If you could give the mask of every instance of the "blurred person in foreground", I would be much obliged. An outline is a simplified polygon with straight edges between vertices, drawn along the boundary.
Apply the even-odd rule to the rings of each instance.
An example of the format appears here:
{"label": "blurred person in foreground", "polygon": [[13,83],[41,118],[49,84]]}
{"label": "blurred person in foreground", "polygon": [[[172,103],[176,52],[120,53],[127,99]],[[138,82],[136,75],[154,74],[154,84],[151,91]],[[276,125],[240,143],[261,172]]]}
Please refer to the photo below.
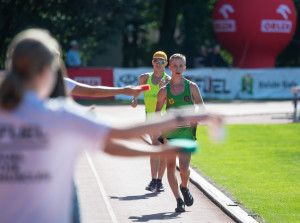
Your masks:
{"label": "blurred person in foreground", "polygon": [[[71,222],[72,192],[72,179],[76,157],[85,149],[90,152],[101,150],[112,155],[127,156],[164,155],[168,156],[179,151],[179,147],[161,146],[147,146],[141,143],[131,144],[126,143],[127,139],[137,137],[147,133],[154,134],[159,129],[163,132],[170,130],[183,120],[198,121],[215,118],[211,115],[191,115],[167,118],[154,122],[125,127],[112,127],[107,117],[100,117],[96,120],[83,113],[73,101],[65,97],[49,99],[50,94],[53,90],[58,80],[63,83],[62,77],[58,75],[58,71],[61,67],[60,48],[58,43],[47,31],[38,29],[29,29],[18,34],[12,41],[8,50],[8,56],[7,60],[11,60],[11,66],[6,75],[0,84],[0,127],[1,131],[0,140],[0,163],[8,168],[0,168],[0,218],[2,223],[24,223]],[[60,93],[65,94],[65,89]]]}

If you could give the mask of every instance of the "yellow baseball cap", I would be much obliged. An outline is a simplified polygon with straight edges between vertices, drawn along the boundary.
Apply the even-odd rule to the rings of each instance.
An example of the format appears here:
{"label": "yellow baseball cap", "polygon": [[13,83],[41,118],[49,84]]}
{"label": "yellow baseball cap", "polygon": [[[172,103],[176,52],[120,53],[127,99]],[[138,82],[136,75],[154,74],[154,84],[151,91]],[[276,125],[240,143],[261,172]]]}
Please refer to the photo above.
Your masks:
{"label": "yellow baseball cap", "polygon": [[167,57],[166,53],[165,53],[162,51],[158,51],[154,53],[153,58],[156,58],[165,59],[163,60],[167,61]]}

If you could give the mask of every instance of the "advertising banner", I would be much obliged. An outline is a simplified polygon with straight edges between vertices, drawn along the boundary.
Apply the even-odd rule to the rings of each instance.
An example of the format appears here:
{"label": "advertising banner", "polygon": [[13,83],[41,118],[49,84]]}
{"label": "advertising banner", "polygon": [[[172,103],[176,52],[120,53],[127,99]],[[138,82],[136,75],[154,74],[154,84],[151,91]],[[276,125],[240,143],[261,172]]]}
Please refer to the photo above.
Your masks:
{"label": "advertising banner", "polygon": [[[68,68],[67,71],[69,77],[74,80],[81,83],[88,84],[86,85],[98,86],[102,85],[103,86],[110,86],[110,87],[114,86],[113,83],[113,69],[97,68]],[[114,99],[114,97],[105,97],[107,98],[102,98],[105,99]]]}
{"label": "advertising banner", "polygon": [[[197,84],[204,99],[227,99],[231,100],[236,99],[292,99],[293,97],[290,91],[292,87],[300,85],[300,68],[287,68],[265,69],[221,69],[202,68],[198,69],[188,69],[184,72],[184,76]],[[154,71],[151,67],[147,68],[140,68],[134,69],[118,68],[114,69],[114,86],[122,87],[128,85],[137,85],[141,74]],[[133,98],[131,96],[120,95],[115,97],[117,99],[129,100]],[[170,71],[166,69],[167,74],[171,75]],[[142,94],[139,98],[140,99],[144,98]]]}
{"label": "advertising banner", "polygon": [[300,85],[300,69],[298,68],[296,69],[276,69],[246,70],[242,70],[241,77],[240,81],[241,81],[239,93],[236,98],[247,99],[289,99],[294,98],[290,90],[292,87]]}

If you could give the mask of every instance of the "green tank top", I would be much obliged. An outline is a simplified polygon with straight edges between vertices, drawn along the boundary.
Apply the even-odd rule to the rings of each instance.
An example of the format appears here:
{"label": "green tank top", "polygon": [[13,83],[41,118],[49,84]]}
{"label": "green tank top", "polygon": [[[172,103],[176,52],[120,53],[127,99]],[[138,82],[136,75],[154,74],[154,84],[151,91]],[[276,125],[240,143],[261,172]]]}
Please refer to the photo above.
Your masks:
{"label": "green tank top", "polygon": [[[150,90],[144,92],[144,100],[146,111],[147,114],[152,113],[154,113],[156,109],[157,97],[159,89],[159,83],[156,85],[155,86],[152,82],[152,78],[154,73],[152,73],[149,77],[146,83],[150,85]],[[162,78],[165,79],[167,75],[165,72]],[[165,110],[166,109],[166,105],[164,105],[162,109],[163,110]]]}
{"label": "green tank top", "polygon": [[[168,109],[175,109],[184,106],[188,105],[192,105],[195,103],[193,103],[190,91],[189,81],[185,79],[185,88],[182,94],[178,95],[173,95],[171,92],[169,82],[166,86],[167,90],[167,103],[166,110],[168,113]],[[196,139],[195,135],[196,131],[195,127],[178,127],[177,129],[164,135],[165,138],[183,138]]]}

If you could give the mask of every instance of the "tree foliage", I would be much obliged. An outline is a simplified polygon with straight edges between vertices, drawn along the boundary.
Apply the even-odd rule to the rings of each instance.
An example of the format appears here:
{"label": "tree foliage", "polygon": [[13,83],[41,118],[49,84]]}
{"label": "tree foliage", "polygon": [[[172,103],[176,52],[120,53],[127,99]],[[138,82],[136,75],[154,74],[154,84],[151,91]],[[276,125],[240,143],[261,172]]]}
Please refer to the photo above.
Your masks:
{"label": "tree foliage", "polygon": [[300,28],[299,30],[300,24],[300,0],[294,0],[295,8],[296,6],[297,16],[297,26],[296,31],[292,40],[285,50],[279,55],[276,61],[276,66],[283,67],[281,66],[286,66],[291,67],[300,66],[300,53],[299,55],[300,49]]}
{"label": "tree foliage", "polygon": [[77,39],[81,43],[81,47],[84,51],[84,55],[87,59],[105,48],[106,43],[115,41],[115,36],[119,35],[119,31],[123,24],[123,21],[116,17],[123,10],[118,0],[90,0],[86,1],[82,0],[55,0],[57,1],[49,0],[42,1],[38,0],[2,0],[0,6],[0,27],[1,33],[0,37],[1,51],[1,64],[3,64],[6,49],[13,36],[22,30],[28,28],[37,27],[49,30],[60,42],[63,49],[68,49],[70,40]]}
{"label": "tree foliage", "polygon": [[[75,39],[79,41],[83,52],[83,60],[87,61],[96,55],[104,54],[108,43],[114,44],[121,40],[123,64],[124,67],[149,66],[153,53],[158,50],[164,50],[169,55],[176,52],[184,53],[187,57],[187,66],[192,66],[193,59],[202,44],[212,46],[218,43],[212,30],[212,14],[214,5],[217,0],[71,0],[0,0],[0,45],[0,66],[3,67],[7,47],[13,36],[25,28],[36,27],[48,29],[60,42],[64,50],[68,50],[70,40]],[[292,42],[279,57],[277,61],[277,66],[300,66],[300,58],[297,54],[300,49],[300,32],[298,28]],[[299,16],[300,0],[294,0]],[[222,54],[230,60],[230,54],[223,50]],[[298,25],[300,20],[298,16]]]}

